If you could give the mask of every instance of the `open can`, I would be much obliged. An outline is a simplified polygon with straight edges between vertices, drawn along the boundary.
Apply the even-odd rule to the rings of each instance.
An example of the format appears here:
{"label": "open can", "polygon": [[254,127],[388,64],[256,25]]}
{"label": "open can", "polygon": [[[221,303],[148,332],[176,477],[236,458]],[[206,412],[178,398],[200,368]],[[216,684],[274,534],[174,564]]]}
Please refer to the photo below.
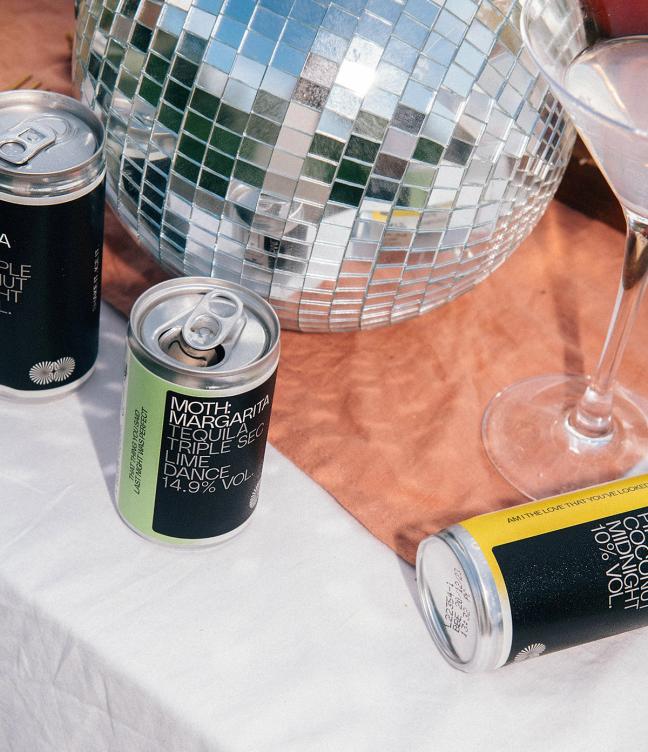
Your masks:
{"label": "open can", "polygon": [[140,297],[132,309],[128,334],[127,372],[122,412],[122,440],[116,492],[116,508],[126,524],[142,536],[157,541],[187,546],[217,543],[238,533],[250,518],[257,504],[280,348],[280,326],[275,312],[263,298],[236,284],[210,278],[195,277],[166,281],[151,288]]}
{"label": "open can", "polygon": [[98,352],[105,175],[104,128],[93,112],[72,98],[50,92],[32,91],[11,91],[0,95],[0,395],[16,398],[50,397],[77,388],[92,372]]}

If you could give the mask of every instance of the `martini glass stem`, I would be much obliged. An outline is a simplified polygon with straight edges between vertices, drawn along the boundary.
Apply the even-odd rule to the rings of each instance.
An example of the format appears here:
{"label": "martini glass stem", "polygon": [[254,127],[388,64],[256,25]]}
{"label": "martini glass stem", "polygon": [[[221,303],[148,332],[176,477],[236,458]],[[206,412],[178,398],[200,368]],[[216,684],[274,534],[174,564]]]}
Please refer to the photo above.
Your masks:
{"label": "martini glass stem", "polygon": [[614,387],[617,372],[642,300],[648,278],[648,220],[626,210],[627,232],[623,269],[614,309],[607,335],[597,367],[584,393],[568,417],[568,424],[572,432],[588,440],[606,441],[612,436],[614,429],[612,414]]}

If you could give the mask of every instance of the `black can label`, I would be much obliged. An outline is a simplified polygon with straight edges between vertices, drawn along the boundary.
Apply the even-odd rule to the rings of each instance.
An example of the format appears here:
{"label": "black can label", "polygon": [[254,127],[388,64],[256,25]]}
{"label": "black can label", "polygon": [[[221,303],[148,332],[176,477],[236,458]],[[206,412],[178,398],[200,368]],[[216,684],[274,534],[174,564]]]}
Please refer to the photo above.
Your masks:
{"label": "black can label", "polygon": [[0,360],[0,385],[21,391],[39,391],[61,387],[84,376],[95,363],[98,348],[103,230],[104,183],[80,197],[64,203],[29,205],[0,201],[0,340],[3,344],[3,356]]}
{"label": "black can label", "polygon": [[608,518],[496,547],[493,552],[504,577],[511,609],[513,636],[509,660],[522,659],[530,651],[558,650],[643,626],[648,624],[648,506],[632,513]]}
{"label": "black can label", "polygon": [[146,536],[172,542],[188,543],[222,536],[241,526],[252,514],[257,504],[275,383],[276,371],[263,383],[248,391],[228,396],[211,396],[208,390],[195,390],[176,387],[151,373],[131,353],[129,360],[123,419],[123,432],[117,500],[119,511],[130,525]]}
{"label": "black can label", "polygon": [[648,625],[648,476],[609,484],[486,515],[461,523],[475,537],[486,557],[503,600],[508,600],[511,617],[511,646],[507,662],[518,661]]}

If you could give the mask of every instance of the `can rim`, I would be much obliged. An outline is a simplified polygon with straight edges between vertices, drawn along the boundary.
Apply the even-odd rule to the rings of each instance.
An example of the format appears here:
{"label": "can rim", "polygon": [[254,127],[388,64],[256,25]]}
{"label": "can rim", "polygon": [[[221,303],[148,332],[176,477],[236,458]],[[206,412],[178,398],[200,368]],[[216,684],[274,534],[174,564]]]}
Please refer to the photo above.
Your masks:
{"label": "can rim", "polygon": [[[507,603],[503,603],[485,558],[472,537],[461,525],[455,525],[423,540],[418,548],[416,565],[418,590],[425,623],[437,647],[446,661],[455,668],[470,673],[495,669],[505,662],[508,651],[505,644],[508,631],[505,627]],[[452,644],[448,636],[448,631],[439,612],[425,575],[425,560],[433,546],[446,562],[458,562],[466,579],[473,600],[476,623],[476,637],[473,651],[466,658],[462,658]]]}
{"label": "can rim", "polygon": [[[94,134],[97,142],[96,147],[92,155],[75,165],[64,169],[44,172],[31,172],[27,173],[9,169],[0,163],[0,176],[13,180],[18,185],[28,183],[32,190],[32,195],[38,195],[40,188],[55,192],[68,192],[71,186],[69,181],[64,182],[66,178],[80,178],[73,186],[76,191],[96,179],[104,169],[104,150],[106,139],[106,132],[100,119],[92,110],[73,97],[55,92],[31,90],[14,90],[0,93],[0,109],[7,101],[12,104],[33,103],[40,100],[54,110],[59,110],[73,114],[88,125]],[[0,183],[0,192],[12,194],[11,186]],[[82,176],[85,171],[89,171],[88,176]]]}
{"label": "can rim", "polygon": [[[254,291],[232,282],[211,277],[181,277],[161,282],[148,289],[137,299],[131,311],[129,322],[129,341],[139,355],[143,353],[149,364],[154,363],[161,377],[178,383],[177,375],[184,376],[187,381],[197,380],[213,382],[214,386],[229,386],[240,383],[253,369],[265,373],[273,370],[278,361],[280,342],[280,324],[277,314],[269,303]],[[244,304],[256,313],[268,331],[269,343],[267,350],[261,356],[238,368],[209,371],[203,368],[186,365],[179,361],[172,366],[155,352],[147,346],[141,336],[141,323],[148,312],[162,299],[161,294],[179,287],[185,292],[205,293],[214,288],[224,288],[242,297]],[[192,386],[186,381],[181,381],[183,385]]]}

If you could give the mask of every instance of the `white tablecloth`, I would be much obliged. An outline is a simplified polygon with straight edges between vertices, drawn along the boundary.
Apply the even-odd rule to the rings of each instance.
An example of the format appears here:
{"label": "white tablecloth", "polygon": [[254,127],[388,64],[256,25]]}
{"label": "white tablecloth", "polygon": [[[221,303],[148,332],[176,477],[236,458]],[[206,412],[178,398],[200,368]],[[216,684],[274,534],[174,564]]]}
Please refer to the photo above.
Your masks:
{"label": "white tablecloth", "polygon": [[78,392],[46,405],[2,404],[0,446],[0,752],[149,752],[307,752],[527,750],[556,751],[648,749],[645,714],[648,691],[648,633],[643,630],[484,675],[465,675],[448,667],[436,652],[418,611],[413,570],[356,523],[330,496],[270,446],[268,450],[260,504],[248,529],[223,546],[200,551],[178,551],[145,542],[124,526],[112,508],[112,494],[117,448],[125,324],[111,309],[104,309],[101,357],[96,375]]}

